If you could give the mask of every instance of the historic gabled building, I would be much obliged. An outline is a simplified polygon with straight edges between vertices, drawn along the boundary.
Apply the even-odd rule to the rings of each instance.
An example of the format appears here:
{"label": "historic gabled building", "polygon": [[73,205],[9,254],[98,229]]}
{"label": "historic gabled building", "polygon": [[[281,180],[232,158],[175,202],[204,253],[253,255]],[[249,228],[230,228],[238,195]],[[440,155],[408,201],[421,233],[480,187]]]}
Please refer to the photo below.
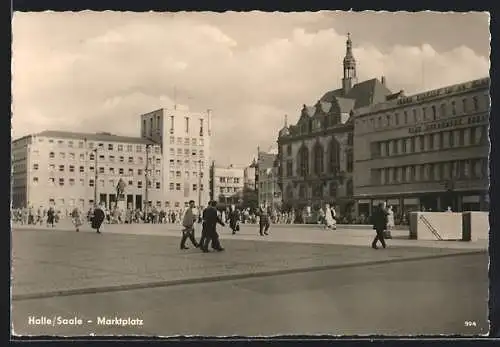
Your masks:
{"label": "historic gabled building", "polygon": [[356,73],[356,62],[352,52],[352,42],[348,34],[346,45],[346,55],[343,61],[344,75],[341,88],[327,92],[317,102],[314,106],[303,106],[300,117],[296,125],[288,125],[285,118],[285,127],[280,130],[278,140],[278,156],[280,164],[279,173],[279,185],[282,192],[284,208],[311,206],[315,207],[327,202],[338,204],[341,213],[352,205],[353,187],[352,175],[353,167],[353,123],[351,119],[353,110],[382,102],[397,97],[400,93],[394,94],[386,87],[384,76],[381,80],[373,79],[358,83]]}

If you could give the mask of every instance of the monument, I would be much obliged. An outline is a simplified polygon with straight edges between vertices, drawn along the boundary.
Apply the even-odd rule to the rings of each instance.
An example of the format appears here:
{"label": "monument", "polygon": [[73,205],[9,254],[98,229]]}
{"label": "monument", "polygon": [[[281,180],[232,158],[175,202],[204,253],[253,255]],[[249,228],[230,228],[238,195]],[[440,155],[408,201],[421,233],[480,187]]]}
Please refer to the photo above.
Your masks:
{"label": "monument", "polygon": [[116,191],[117,201],[116,205],[119,210],[124,211],[126,210],[125,193],[124,195],[126,185],[125,181],[121,178],[120,178],[117,184]]}

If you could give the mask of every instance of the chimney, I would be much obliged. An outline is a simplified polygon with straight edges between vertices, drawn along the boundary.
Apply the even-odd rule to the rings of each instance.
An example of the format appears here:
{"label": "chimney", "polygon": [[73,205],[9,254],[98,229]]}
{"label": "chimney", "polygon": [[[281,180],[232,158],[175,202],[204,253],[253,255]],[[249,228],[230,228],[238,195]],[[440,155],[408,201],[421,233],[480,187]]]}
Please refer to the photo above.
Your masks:
{"label": "chimney", "polygon": [[382,85],[386,86],[386,77],[385,76],[381,76],[381,81]]}

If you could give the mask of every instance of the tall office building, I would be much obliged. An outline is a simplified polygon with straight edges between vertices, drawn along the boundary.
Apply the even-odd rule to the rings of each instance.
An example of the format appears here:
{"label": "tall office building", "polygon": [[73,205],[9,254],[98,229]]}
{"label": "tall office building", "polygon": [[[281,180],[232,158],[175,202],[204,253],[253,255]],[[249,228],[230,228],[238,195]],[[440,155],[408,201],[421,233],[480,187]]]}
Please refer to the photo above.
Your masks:
{"label": "tall office building", "polygon": [[177,106],[171,109],[163,108],[141,115],[141,137],[159,144],[162,148],[163,158],[163,176],[161,180],[165,195],[173,203],[173,207],[184,206],[190,199],[204,206],[209,202],[210,139],[211,135],[210,112],[202,113],[191,112],[187,107]]}

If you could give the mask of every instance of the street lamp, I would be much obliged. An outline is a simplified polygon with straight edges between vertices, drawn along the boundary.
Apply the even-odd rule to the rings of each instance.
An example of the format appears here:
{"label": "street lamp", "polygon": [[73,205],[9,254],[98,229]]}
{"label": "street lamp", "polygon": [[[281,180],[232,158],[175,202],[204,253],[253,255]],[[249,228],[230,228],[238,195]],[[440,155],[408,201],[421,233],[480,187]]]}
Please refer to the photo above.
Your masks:
{"label": "street lamp", "polygon": [[94,187],[94,202],[97,206],[98,202],[98,192],[97,188],[98,176],[98,148],[96,148],[92,150],[94,153],[95,168],[94,169],[95,174]]}
{"label": "street lamp", "polygon": [[198,185],[198,207],[201,208],[202,192],[202,161],[200,158],[199,162]]}
{"label": "street lamp", "polygon": [[144,173],[145,175],[145,207],[144,209],[146,213],[149,207],[149,183],[150,179],[149,178],[150,174],[149,159],[149,154],[151,146],[151,144],[146,144],[146,164]]}

